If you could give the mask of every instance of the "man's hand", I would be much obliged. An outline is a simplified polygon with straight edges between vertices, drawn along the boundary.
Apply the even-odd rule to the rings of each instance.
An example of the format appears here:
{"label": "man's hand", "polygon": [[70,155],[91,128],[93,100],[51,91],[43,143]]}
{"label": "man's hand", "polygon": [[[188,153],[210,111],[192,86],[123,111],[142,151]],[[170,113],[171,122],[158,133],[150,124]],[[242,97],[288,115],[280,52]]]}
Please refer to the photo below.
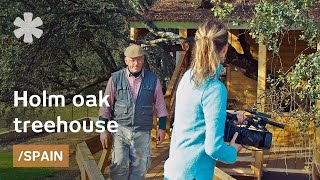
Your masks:
{"label": "man's hand", "polygon": [[109,144],[111,144],[112,140],[112,134],[107,130],[106,130],[100,134],[100,140],[103,148],[106,149],[107,149]]}
{"label": "man's hand", "polygon": [[159,129],[157,135],[157,144],[161,144],[163,141],[165,137],[166,130]]}

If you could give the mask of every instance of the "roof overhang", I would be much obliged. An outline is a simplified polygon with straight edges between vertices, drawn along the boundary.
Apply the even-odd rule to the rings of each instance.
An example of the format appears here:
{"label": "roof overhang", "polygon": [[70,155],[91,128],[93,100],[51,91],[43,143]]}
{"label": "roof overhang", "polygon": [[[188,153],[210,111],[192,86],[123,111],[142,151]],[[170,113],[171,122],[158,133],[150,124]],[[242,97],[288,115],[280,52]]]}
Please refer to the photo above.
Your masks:
{"label": "roof overhang", "polygon": [[[201,23],[202,22],[171,22],[157,21],[153,21],[154,24],[159,28],[163,28],[180,29],[197,29]],[[249,29],[247,23],[244,23],[239,25],[235,25],[232,23],[227,23],[224,25],[226,25],[228,29]],[[135,28],[146,28],[146,26],[141,22],[130,22],[130,27]]]}
{"label": "roof overhang", "polygon": [[[154,24],[159,28],[179,29],[197,29],[201,23],[202,22],[173,22],[157,21],[153,21]],[[249,23],[244,23],[237,25],[231,22],[225,24],[229,30],[234,30],[238,29],[245,30],[249,29],[248,24]],[[142,22],[132,21],[130,23],[130,27],[133,28],[146,28],[146,27]],[[294,26],[289,29],[291,30],[304,30],[300,27]]]}

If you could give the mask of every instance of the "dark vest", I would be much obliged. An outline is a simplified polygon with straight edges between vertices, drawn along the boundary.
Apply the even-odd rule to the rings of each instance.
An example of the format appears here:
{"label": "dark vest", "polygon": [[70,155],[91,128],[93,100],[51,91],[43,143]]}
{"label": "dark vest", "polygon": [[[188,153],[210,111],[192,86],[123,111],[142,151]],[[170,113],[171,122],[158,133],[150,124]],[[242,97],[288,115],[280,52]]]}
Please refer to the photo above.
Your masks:
{"label": "dark vest", "polygon": [[132,127],[134,131],[151,131],[153,124],[153,99],[156,86],[157,82],[157,76],[148,70],[144,70],[144,76],[142,80],[135,104],[134,105],[132,94],[128,80],[126,77],[126,69],[123,69],[112,74],[112,78],[114,85],[114,91],[115,97],[114,110],[112,114],[114,120],[118,122],[121,126]]}

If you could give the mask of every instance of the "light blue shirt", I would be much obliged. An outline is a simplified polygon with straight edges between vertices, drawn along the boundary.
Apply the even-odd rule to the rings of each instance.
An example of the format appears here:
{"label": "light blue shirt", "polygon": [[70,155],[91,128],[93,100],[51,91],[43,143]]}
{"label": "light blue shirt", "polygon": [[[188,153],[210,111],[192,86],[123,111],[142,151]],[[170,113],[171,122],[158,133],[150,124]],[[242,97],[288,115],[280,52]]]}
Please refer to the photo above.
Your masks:
{"label": "light blue shirt", "polygon": [[[197,180],[211,180],[213,176],[216,160],[226,163],[233,163],[236,161],[237,153],[235,148],[226,144],[223,139],[225,126],[226,114],[227,90],[223,83],[213,76],[207,79],[204,84],[197,88],[195,87],[193,82],[191,79],[191,70],[188,70],[183,76],[179,84],[176,95],[175,117],[174,126],[172,133],[169,157],[164,166],[164,176],[170,180],[191,180],[195,178]],[[222,66],[220,65],[217,71],[217,77],[219,77]]]}

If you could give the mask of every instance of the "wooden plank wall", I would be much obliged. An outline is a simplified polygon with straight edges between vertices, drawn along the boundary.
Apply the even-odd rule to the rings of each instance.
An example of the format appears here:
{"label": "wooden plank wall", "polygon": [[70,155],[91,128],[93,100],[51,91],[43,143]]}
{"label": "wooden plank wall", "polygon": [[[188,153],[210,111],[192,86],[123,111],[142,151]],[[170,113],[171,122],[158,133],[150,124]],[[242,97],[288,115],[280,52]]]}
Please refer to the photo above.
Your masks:
{"label": "wooden plank wall", "polygon": [[[252,105],[256,103],[257,95],[257,81],[254,80],[247,77],[243,75],[243,73],[231,67],[232,68],[228,68],[229,72],[228,73],[227,81],[228,87],[227,85],[228,91],[228,99],[232,101],[233,102],[229,102],[229,106],[230,105],[236,109],[241,109],[250,108],[250,105]],[[238,34],[239,34],[238,30],[230,30],[229,35],[229,43],[235,48],[237,52],[243,54],[243,50],[238,40]],[[254,51],[257,59],[258,47],[258,45],[254,46],[251,46],[251,50],[253,48]],[[247,40],[250,45],[252,42]]]}
{"label": "wooden plank wall", "polygon": [[236,109],[244,109],[248,108],[255,103],[256,103],[257,91],[257,81],[256,81],[245,76],[244,76],[242,72],[237,71],[232,68],[229,68],[230,72],[227,74],[231,77],[226,78],[229,80],[228,83],[228,99],[231,100],[235,100],[235,102],[227,102],[233,107]]}
{"label": "wooden plank wall", "polygon": [[[288,71],[295,63],[297,57],[303,50],[305,54],[309,54],[317,51],[313,49],[307,49],[307,45],[304,41],[298,40],[301,33],[301,31],[291,31],[286,35],[285,35],[282,41],[282,45],[280,49],[280,57],[274,57],[270,51],[267,51],[267,70],[272,72],[276,72],[282,67],[284,72]],[[227,73],[232,77],[228,77],[229,80],[228,85],[228,99],[239,100],[234,106],[238,109],[249,108],[256,102],[257,96],[257,82],[254,80],[246,77],[240,72],[230,68],[231,72]],[[259,46],[251,36],[246,31],[246,40],[250,45],[250,49],[252,54],[255,59],[258,59],[258,52]],[[229,42],[239,53],[243,52],[243,51],[237,39],[238,34],[238,30],[231,30]]]}

